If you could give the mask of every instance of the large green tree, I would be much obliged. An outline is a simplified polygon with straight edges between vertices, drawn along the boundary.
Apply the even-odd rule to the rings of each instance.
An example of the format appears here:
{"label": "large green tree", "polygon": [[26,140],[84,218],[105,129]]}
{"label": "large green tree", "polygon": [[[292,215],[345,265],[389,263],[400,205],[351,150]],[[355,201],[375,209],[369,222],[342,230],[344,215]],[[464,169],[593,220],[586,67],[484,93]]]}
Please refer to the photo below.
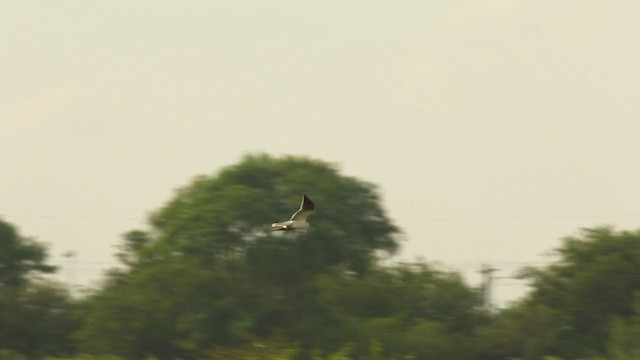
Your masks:
{"label": "large green tree", "polygon": [[[160,358],[188,357],[215,346],[231,346],[255,337],[290,336],[290,329],[316,308],[312,300],[316,293],[314,277],[336,268],[355,276],[365,276],[375,265],[379,253],[392,254],[398,247],[398,230],[383,211],[377,189],[371,184],[342,174],[331,164],[302,157],[273,157],[266,155],[249,155],[238,164],[223,169],[215,175],[198,177],[176,192],[175,196],[150,217],[150,230],[126,233],[118,256],[128,268],[113,273],[103,289],[89,299],[83,313],[85,322],[79,334],[84,351],[110,353],[132,358],[154,355]],[[288,218],[298,208],[302,193],[309,195],[316,204],[316,213],[310,218],[311,230],[303,233],[272,233],[269,229],[271,222]]]}
{"label": "large green tree", "polygon": [[[200,176],[187,186],[178,190],[175,197],[151,217],[152,230],[157,236],[156,249],[203,257],[212,262],[234,256],[255,246],[260,247],[260,251],[274,251],[264,244],[277,238],[279,246],[283,243],[288,244],[288,251],[296,252],[297,263],[290,263],[290,270],[319,271],[329,266],[345,264],[354,272],[363,272],[375,261],[375,251],[394,252],[398,246],[397,238],[398,230],[386,215],[380,203],[379,193],[374,185],[339,173],[336,167],[328,163],[301,157],[289,157],[277,158],[266,155],[251,155],[245,157],[239,164],[225,168],[214,176]],[[312,229],[303,236],[274,237],[267,229],[272,222],[288,218],[298,206],[303,193],[308,194],[317,205],[316,212],[311,219]]]}

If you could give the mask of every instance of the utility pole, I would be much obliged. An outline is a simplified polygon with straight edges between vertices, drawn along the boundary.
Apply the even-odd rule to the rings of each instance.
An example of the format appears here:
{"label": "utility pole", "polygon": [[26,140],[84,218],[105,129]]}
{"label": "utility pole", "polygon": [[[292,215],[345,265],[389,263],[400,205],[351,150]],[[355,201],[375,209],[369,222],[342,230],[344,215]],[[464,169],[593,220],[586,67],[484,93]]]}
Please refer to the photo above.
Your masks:
{"label": "utility pole", "polygon": [[75,287],[76,280],[76,276],[77,252],[70,250],[68,250],[61,255],[67,259],[66,264],[67,282],[69,287],[72,291]]}
{"label": "utility pole", "polygon": [[494,278],[493,273],[499,270],[494,268],[487,264],[484,264],[479,272],[482,274],[482,280],[481,291],[483,306],[487,312],[491,313],[495,312],[495,308],[493,304],[492,293],[493,282]]}

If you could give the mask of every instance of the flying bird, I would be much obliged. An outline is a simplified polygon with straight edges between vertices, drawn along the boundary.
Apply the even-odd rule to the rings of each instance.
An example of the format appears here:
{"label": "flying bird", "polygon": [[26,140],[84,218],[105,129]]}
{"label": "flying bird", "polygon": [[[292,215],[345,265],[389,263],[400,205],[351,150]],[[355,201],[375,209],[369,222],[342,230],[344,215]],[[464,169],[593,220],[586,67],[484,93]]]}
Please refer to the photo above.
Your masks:
{"label": "flying bird", "polygon": [[309,229],[309,224],[306,219],[312,214],[315,208],[315,204],[305,195],[303,195],[302,202],[300,208],[292,216],[289,220],[284,222],[274,223],[270,226],[273,231],[285,231],[301,229]]}

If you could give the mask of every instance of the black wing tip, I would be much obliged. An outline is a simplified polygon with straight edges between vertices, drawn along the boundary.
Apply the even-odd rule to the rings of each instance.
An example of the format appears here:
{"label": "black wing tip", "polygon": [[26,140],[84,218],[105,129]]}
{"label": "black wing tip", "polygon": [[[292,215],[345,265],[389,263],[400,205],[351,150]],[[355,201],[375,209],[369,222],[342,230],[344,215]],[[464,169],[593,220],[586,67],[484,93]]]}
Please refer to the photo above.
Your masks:
{"label": "black wing tip", "polygon": [[306,194],[303,194],[302,210],[303,209],[307,210],[311,210],[315,209],[315,205],[311,200]]}

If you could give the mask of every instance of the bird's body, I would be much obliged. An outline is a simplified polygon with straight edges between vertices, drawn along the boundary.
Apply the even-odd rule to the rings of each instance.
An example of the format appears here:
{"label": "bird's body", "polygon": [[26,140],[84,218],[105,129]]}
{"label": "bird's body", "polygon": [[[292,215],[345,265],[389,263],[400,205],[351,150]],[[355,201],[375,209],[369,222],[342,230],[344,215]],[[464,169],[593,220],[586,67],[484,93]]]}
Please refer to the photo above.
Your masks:
{"label": "bird's body", "polygon": [[285,231],[301,229],[309,229],[309,224],[306,219],[312,214],[315,208],[315,204],[305,195],[303,195],[302,203],[298,211],[296,211],[288,221],[273,223],[270,228],[274,231]]}

